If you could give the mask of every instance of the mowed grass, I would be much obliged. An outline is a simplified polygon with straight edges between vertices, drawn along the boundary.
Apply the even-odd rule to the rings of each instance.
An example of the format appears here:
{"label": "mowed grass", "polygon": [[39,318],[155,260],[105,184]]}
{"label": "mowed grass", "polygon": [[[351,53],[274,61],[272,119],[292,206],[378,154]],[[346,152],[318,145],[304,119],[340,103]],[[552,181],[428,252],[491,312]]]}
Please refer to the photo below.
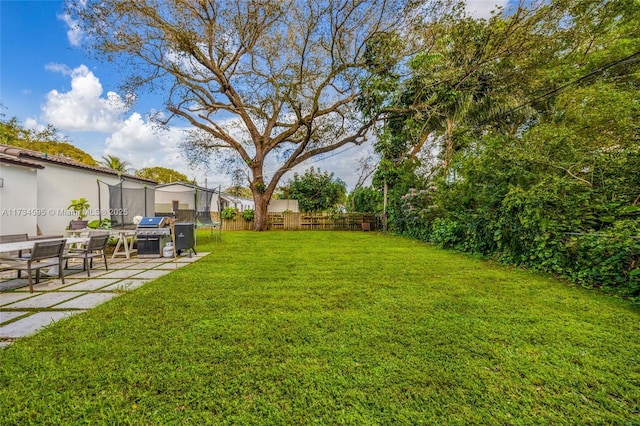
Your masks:
{"label": "mowed grass", "polygon": [[426,424],[640,424],[640,314],[625,302],[544,276],[441,250],[410,240],[376,233],[307,232],[225,233],[217,244],[205,233],[199,234],[199,251],[212,251],[210,256],[91,310],[55,324],[0,351],[0,424]]}

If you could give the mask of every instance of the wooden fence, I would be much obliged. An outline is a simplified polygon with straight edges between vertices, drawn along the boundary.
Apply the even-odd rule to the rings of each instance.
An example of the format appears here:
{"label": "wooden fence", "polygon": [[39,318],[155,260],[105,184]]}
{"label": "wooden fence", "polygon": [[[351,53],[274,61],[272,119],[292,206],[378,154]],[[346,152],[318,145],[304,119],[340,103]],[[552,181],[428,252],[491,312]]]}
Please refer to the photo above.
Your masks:
{"label": "wooden fence", "polygon": [[[278,230],[342,230],[359,231],[368,230],[375,231],[382,228],[379,218],[375,214],[347,213],[340,214],[322,213],[268,213],[269,229]],[[235,219],[230,220],[226,219],[222,220],[222,230],[226,231],[249,230],[253,230],[253,221],[247,221],[242,218],[241,214],[238,214]],[[219,212],[212,212],[211,217],[213,222],[220,222],[219,216]]]}

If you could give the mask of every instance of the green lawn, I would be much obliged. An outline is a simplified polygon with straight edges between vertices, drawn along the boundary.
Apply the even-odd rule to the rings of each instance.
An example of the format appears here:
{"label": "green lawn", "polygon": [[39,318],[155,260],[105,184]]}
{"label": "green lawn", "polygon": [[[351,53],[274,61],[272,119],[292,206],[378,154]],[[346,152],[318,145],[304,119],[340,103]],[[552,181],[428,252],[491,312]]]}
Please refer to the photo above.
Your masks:
{"label": "green lawn", "polygon": [[373,233],[311,232],[225,233],[221,242],[209,241],[207,232],[199,235],[199,251],[212,251],[210,256],[80,315],[55,324],[0,351],[0,424],[303,424],[640,424],[640,314],[625,302],[535,273],[514,269],[433,248],[411,240]]}

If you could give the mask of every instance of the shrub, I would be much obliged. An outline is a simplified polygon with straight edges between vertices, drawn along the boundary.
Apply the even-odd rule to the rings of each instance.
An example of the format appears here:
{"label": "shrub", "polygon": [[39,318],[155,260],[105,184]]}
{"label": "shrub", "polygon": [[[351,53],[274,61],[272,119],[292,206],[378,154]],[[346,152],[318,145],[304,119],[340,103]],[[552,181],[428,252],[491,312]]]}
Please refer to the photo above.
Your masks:
{"label": "shrub", "polygon": [[462,240],[463,232],[461,226],[455,221],[445,218],[436,218],[432,224],[431,241],[443,248],[456,248]]}
{"label": "shrub", "polygon": [[629,221],[620,221],[611,232],[603,233],[576,235],[570,236],[566,244],[569,253],[564,275],[584,286],[600,286],[610,290],[614,290],[627,297],[640,298],[640,240],[637,236],[638,231],[633,225],[627,226]]}
{"label": "shrub", "polygon": [[94,220],[88,223],[86,227],[93,229],[99,229],[97,228],[104,229],[111,229],[111,220],[108,218],[104,218],[101,220]]}
{"label": "shrub", "polygon": [[255,212],[254,209],[247,209],[242,212],[242,216],[245,221],[249,222],[253,220],[255,216]]}
{"label": "shrub", "polygon": [[227,207],[222,210],[221,214],[221,218],[224,219],[228,219],[230,220],[235,219],[236,215],[239,211],[234,207]]}

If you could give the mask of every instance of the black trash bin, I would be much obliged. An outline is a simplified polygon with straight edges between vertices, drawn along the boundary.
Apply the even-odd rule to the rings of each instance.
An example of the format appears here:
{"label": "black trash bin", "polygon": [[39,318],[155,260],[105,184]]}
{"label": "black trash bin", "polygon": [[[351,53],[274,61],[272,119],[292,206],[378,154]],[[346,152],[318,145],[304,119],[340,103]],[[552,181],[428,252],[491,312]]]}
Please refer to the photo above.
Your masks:
{"label": "black trash bin", "polygon": [[182,250],[188,250],[188,256],[191,257],[191,251],[197,254],[195,247],[196,243],[195,234],[195,223],[182,222],[180,223],[175,223],[174,226],[175,248],[177,253],[180,254]]}

